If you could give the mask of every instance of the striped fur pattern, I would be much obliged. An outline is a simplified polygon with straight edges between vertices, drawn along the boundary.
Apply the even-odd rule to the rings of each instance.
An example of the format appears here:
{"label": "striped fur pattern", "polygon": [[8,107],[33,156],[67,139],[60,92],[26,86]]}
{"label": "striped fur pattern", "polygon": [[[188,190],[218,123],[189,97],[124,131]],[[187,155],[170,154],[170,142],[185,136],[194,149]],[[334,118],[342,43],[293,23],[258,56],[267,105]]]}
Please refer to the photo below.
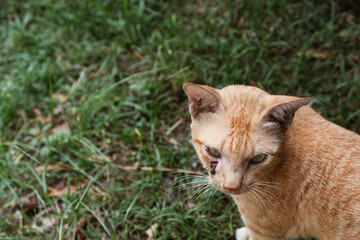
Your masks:
{"label": "striped fur pattern", "polygon": [[[307,105],[311,99],[286,96],[271,95],[257,88],[239,85],[232,85],[219,90],[206,86],[189,83],[184,85],[184,89],[189,99],[189,106],[192,119],[191,130],[193,145],[202,164],[210,172],[211,162],[217,162],[215,174],[209,174],[210,184],[218,190],[231,195],[236,203],[245,227],[237,230],[237,239],[257,240],[294,239],[301,236],[327,240],[336,239],[360,239],[360,136],[326,120]],[[217,158],[209,154],[208,148],[216,148],[222,157]],[[252,160],[259,154],[265,154],[265,159],[258,163]]]}

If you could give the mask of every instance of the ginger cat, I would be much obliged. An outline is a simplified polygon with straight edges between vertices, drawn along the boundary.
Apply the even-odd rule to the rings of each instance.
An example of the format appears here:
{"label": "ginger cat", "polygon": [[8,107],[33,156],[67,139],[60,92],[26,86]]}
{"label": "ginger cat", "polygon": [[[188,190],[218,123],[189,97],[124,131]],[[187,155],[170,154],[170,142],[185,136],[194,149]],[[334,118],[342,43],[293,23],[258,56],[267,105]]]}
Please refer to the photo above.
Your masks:
{"label": "ginger cat", "polygon": [[188,83],[183,86],[189,100],[189,108],[192,120],[191,127],[193,145],[203,165],[209,172],[209,182],[213,187],[226,194],[230,194],[236,203],[245,226],[236,231],[236,240],[270,240],[295,239],[301,236],[327,240],[335,239],[339,240],[360,239],[360,136],[326,120],[307,105],[311,99],[287,96],[271,95],[257,88],[239,85],[229,86],[219,90],[207,86]]}

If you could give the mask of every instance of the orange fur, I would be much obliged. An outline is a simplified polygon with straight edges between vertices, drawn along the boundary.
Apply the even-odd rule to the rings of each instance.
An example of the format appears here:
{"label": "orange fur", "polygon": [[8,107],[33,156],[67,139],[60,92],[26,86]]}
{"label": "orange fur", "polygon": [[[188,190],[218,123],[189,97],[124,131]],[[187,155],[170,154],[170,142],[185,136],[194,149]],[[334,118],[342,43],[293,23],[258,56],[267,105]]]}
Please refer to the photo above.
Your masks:
{"label": "orange fur", "polygon": [[[319,239],[360,239],[360,136],[326,120],[307,105],[310,99],[271,95],[257,88],[238,85],[229,86],[219,90],[205,86],[193,84],[185,84],[184,89],[189,98],[192,121],[191,125],[193,145],[204,167],[209,171],[212,158],[206,151],[206,147],[215,148],[221,152],[221,158],[216,168],[216,174],[208,176],[210,183],[219,190],[232,196],[237,205],[246,228],[239,231],[238,239],[292,239],[301,236],[310,236]],[[263,162],[254,164],[249,161],[257,153],[264,153],[268,156]]]}

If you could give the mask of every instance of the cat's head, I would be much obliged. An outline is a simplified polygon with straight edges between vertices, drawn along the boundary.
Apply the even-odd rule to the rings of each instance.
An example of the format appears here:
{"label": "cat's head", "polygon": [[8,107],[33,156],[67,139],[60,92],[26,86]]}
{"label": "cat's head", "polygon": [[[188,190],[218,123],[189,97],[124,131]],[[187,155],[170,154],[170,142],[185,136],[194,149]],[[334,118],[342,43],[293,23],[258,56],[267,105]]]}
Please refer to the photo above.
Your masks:
{"label": "cat's head", "polygon": [[262,177],[272,171],[279,163],[279,157],[286,131],[292,123],[295,112],[301,107],[308,104],[311,99],[283,96],[271,95],[257,88],[239,85],[228,86],[220,90],[207,86],[188,83],[183,86],[189,100],[189,109],[192,121],[191,125],[193,145],[204,167],[208,170],[211,184],[216,188],[224,193],[237,194],[244,193],[254,184],[261,181]]}

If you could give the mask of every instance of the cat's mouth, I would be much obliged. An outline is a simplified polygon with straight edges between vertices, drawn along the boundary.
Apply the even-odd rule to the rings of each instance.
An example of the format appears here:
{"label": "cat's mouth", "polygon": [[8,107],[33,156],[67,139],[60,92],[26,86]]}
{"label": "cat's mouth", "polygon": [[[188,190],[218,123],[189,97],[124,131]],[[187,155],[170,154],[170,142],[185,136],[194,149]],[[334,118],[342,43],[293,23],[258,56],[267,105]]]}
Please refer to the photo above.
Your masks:
{"label": "cat's mouth", "polygon": [[243,189],[239,188],[235,189],[223,187],[221,190],[222,192],[226,194],[237,195],[244,193],[245,192],[241,190]]}

